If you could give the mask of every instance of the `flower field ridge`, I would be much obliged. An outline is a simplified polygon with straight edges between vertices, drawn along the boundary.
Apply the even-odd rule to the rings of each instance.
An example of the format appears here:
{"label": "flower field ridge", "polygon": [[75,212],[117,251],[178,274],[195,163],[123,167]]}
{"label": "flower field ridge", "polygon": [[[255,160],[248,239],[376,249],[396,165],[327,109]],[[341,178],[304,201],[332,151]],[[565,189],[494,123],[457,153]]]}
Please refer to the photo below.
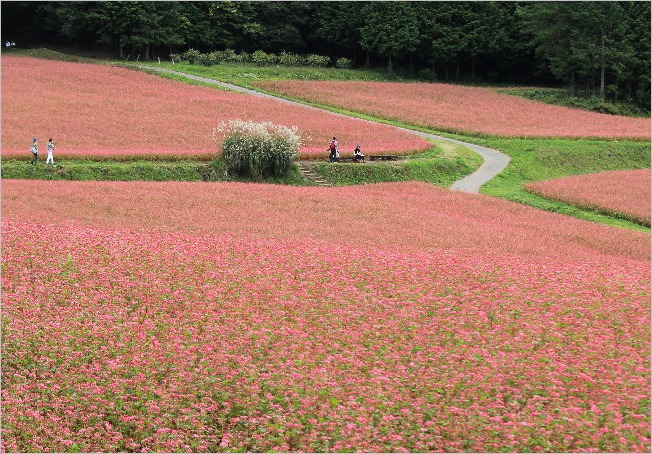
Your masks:
{"label": "flower field ridge", "polygon": [[471,253],[391,251],[359,245],[320,244],[304,240],[268,240],[254,232],[244,236],[209,231],[190,233],[151,231],[23,220],[13,212],[2,220],[3,355],[2,420],[2,450],[6,452],[243,451],[370,451],[374,452],[455,451],[649,452],[650,448],[650,280],[648,264],[639,261],[597,267],[578,262],[563,264],[519,256],[487,259]]}
{"label": "flower field ridge", "polygon": [[485,88],[469,87],[439,83],[414,83],[339,81],[293,81],[280,80],[258,82],[254,84],[270,91],[310,101],[435,129],[466,133],[479,133],[509,137],[625,138],[650,140],[650,118],[634,118],[596,113],[547,104],[498,93]]}
{"label": "flower field ridge", "polygon": [[51,137],[57,145],[55,155],[63,157],[109,158],[113,157],[200,158],[208,159],[217,153],[218,147],[213,138],[213,130],[219,122],[234,119],[268,121],[290,127],[297,126],[303,136],[304,144],[300,151],[302,158],[325,158],[328,139],[337,135],[343,152],[352,151],[359,142],[368,153],[408,154],[431,148],[430,143],[415,135],[392,127],[334,115],[308,108],[203,86],[189,85],[118,67],[46,60],[15,56],[2,56],[2,157],[27,156],[32,137],[38,137],[43,145]]}
{"label": "flower field ridge", "polygon": [[546,181],[531,183],[526,186],[527,190],[544,197],[626,218],[650,227],[651,181],[650,168],[642,170],[625,170],[609,171],[596,174],[577,175]]}

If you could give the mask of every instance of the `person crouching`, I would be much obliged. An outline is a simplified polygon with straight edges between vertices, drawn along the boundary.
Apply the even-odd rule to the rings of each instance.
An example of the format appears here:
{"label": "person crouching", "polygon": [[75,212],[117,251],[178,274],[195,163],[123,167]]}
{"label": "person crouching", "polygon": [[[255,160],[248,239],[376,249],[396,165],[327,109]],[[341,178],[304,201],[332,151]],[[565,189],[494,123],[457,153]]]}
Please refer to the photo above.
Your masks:
{"label": "person crouching", "polygon": [[360,146],[358,143],[354,151],[354,158],[355,162],[365,162],[364,155],[361,153]]}

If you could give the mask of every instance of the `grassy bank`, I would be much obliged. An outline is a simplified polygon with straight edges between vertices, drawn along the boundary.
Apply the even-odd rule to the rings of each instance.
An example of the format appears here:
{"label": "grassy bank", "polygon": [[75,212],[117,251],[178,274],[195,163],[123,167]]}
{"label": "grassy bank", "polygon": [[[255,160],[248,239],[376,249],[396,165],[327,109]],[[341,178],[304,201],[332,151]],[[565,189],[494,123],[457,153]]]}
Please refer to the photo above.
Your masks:
{"label": "grassy bank", "polygon": [[[100,161],[67,159],[57,160],[56,165],[45,165],[43,159],[35,165],[30,165],[28,158],[23,160],[7,159],[2,161],[2,178],[22,179],[122,181],[233,181],[251,182],[250,178],[225,177],[222,162],[220,159],[210,162],[192,161],[104,160]],[[424,181],[444,187],[472,172],[482,164],[482,158],[464,147],[444,142],[438,143],[436,147],[427,152],[394,162],[369,162],[362,164],[336,164],[326,163],[314,165],[315,172],[334,185],[350,185],[381,182],[402,181]],[[309,185],[314,184],[303,177],[295,164],[290,174],[282,178],[267,178],[258,182],[294,185]]]}
{"label": "grassy bank", "polygon": [[400,81],[405,80],[396,74],[381,70],[367,69],[346,69],[327,67],[323,68],[303,67],[292,67],[270,66],[261,67],[251,63],[233,64],[220,64],[212,66],[193,65],[183,62],[174,64],[167,62],[156,63],[152,62],[150,66],[159,66],[163,68],[170,69],[210,78],[251,88],[250,83],[263,80],[334,80],[345,81],[349,80],[368,81]]}
{"label": "grassy bank", "polygon": [[[45,165],[43,161],[31,166],[27,160],[4,159],[2,163],[2,178],[84,181],[234,181],[253,181],[249,179],[224,176],[222,161],[218,160],[212,162],[190,161],[147,161],[143,160],[127,161],[96,161],[65,159],[57,161],[56,165]],[[294,185],[304,185],[311,184],[301,175],[296,164],[286,177],[280,178],[270,178],[258,181],[266,183]]]}
{"label": "grassy bank", "polygon": [[356,185],[370,183],[405,181],[422,181],[443,187],[448,187],[455,181],[471,173],[479,167],[483,161],[480,156],[466,148],[449,142],[437,141],[437,146],[428,152],[408,157],[404,160],[383,162],[367,162],[359,164],[320,163],[315,168],[315,172],[323,178],[337,186]]}
{"label": "grassy bank", "polygon": [[513,88],[497,88],[496,91],[537,101],[546,103],[608,114],[638,117],[649,117],[651,112],[629,102],[616,102],[603,99],[598,96],[573,96],[570,90],[566,88]]}
{"label": "grassy bank", "polygon": [[482,193],[526,204],[537,208],[560,213],[588,220],[650,231],[647,227],[639,226],[631,221],[543,198],[526,191],[524,187],[527,183],[553,179],[571,175],[595,173],[611,170],[650,168],[650,142],[630,141],[566,140],[556,139],[486,139],[472,138],[473,142],[485,146],[499,150],[511,157],[510,163],[504,171],[481,188]]}
{"label": "grassy bank", "polygon": [[628,141],[537,139],[472,138],[473,143],[499,150],[511,157],[510,164],[501,174],[483,186],[482,192],[500,197],[511,198],[524,192],[523,186],[528,183],[579,174],[596,173],[610,170],[650,168],[650,142]]}

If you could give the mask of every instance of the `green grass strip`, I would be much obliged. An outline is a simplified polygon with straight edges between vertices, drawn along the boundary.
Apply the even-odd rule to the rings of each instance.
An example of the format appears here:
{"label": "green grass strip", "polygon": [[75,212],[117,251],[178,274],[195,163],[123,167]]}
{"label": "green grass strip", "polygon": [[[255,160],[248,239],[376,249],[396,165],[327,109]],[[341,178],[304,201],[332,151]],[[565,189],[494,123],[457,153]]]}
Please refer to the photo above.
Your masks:
{"label": "green grass strip", "polygon": [[[251,179],[225,177],[221,160],[216,160],[211,162],[193,161],[150,161],[146,160],[118,161],[104,160],[100,161],[65,159],[57,160],[55,165],[46,165],[43,160],[34,165],[29,164],[29,160],[4,159],[2,163],[2,179],[11,179],[56,180],[81,181],[242,181],[251,182]],[[257,181],[263,183],[295,185],[307,185],[311,184],[301,175],[296,164],[287,176],[280,178],[268,178]]]}
{"label": "green grass strip", "polygon": [[437,146],[427,152],[407,157],[403,160],[397,161],[354,163],[320,163],[315,168],[315,172],[324,179],[337,186],[357,185],[371,183],[409,181],[422,181],[443,187],[447,187],[457,180],[466,176],[476,170],[483,162],[481,157],[465,147],[448,142],[432,140],[431,142]]}

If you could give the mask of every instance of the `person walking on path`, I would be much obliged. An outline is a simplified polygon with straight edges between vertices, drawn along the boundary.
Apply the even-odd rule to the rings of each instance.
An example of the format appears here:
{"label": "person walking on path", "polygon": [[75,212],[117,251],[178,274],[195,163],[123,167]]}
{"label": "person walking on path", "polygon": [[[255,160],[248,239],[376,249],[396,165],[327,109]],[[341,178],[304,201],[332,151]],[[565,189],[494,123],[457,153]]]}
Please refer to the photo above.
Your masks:
{"label": "person walking on path", "polygon": [[50,164],[54,165],[53,156],[53,154],[55,146],[51,137],[48,141],[47,146],[47,156],[45,164]]}
{"label": "person walking on path", "polygon": [[334,143],[335,149],[335,156],[338,161],[340,156],[339,151],[338,142],[336,138],[337,137],[333,137],[332,142]]}
{"label": "person walking on path", "polygon": [[330,141],[329,148],[329,161],[332,162],[336,162],[337,160],[338,154],[337,145],[337,141],[335,137],[332,137],[334,138]]}
{"label": "person walking on path", "polygon": [[30,160],[30,164],[34,165],[37,162],[38,158],[38,140],[35,136],[35,138],[33,138],[33,143],[30,149],[31,154],[32,152],[33,157],[31,161]]}

